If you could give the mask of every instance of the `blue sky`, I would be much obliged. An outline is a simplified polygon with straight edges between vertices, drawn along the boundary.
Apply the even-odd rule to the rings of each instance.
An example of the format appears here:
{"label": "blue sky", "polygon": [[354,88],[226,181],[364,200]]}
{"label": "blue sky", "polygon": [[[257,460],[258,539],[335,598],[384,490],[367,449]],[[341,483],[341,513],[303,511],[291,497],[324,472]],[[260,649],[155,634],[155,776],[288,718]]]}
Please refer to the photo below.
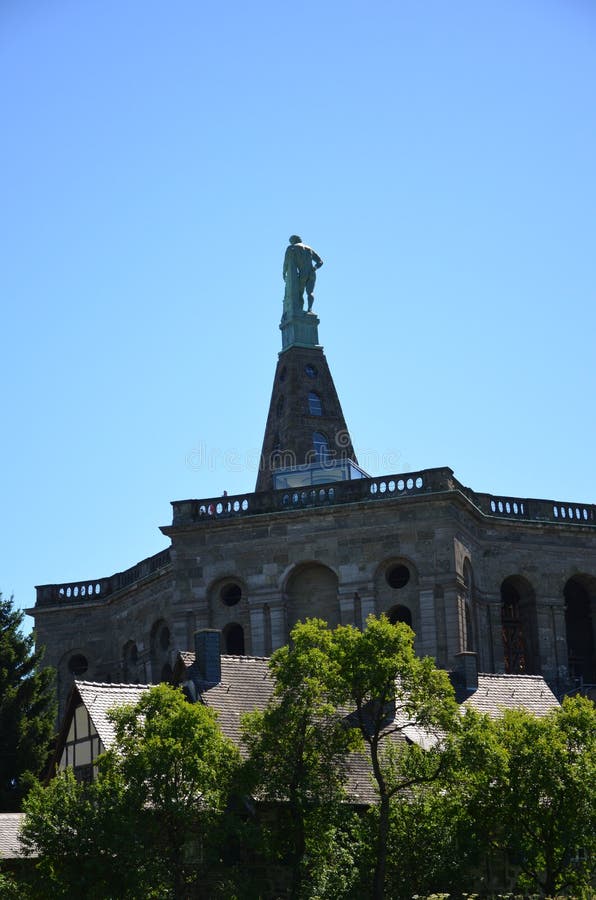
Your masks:
{"label": "blue sky", "polygon": [[297,231],[326,261],[318,279],[315,309],[321,317],[320,333],[357,451],[373,475],[449,464],[463,484],[494,494],[596,503],[594,387],[596,196],[596,8],[590,0],[496,0],[274,3],[126,0],[4,0],[0,9],[0,194],[0,295],[3,300],[0,589],[24,608],[34,603],[33,585],[99,577],[125,568],[168,545],[157,526],[170,523],[170,500],[253,490],[280,337],[283,255],[289,234]]}

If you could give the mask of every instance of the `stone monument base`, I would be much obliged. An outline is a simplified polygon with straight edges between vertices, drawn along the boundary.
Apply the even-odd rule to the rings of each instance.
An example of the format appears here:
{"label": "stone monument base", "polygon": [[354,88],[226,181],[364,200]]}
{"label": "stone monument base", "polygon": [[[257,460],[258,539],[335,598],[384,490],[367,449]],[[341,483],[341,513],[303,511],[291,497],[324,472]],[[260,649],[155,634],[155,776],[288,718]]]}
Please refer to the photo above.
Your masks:
{"label": "stone monument base", "polygon": [[293,314],[291,318],[283,319],[279,327],[282,333],[282,352],[292,346],[296,346],[308,348],[314,347],[320,348],[318,336],[318,327],[320,320],[314,312],[303,312]]}

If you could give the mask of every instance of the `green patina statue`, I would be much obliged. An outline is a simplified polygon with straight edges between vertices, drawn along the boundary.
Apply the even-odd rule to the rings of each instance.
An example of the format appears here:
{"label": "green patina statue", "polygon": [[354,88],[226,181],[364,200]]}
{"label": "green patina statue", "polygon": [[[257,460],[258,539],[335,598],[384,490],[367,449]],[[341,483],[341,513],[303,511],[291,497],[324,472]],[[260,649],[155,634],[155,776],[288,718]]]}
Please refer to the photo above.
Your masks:
{"label": "green patina statue", "polygon": [[316,277],[316,270],[323,266],[323,261],[317,253],[310,247],[303,243],[301,238],[297,235],[291,235],[285,254],[283,268],[283,276],[285,283],[284,308],[284,318],[289,318],[294,315],[303,312],[303,304],[304,292],[306,291],[309,312],[311,311],[314,300],[314,289]]}

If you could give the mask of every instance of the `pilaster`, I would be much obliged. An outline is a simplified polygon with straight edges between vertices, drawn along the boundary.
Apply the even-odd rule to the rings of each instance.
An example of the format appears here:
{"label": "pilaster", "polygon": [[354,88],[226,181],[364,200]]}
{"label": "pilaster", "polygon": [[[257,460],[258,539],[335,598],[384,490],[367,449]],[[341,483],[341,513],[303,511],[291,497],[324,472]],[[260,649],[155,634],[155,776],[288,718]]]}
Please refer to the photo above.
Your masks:
{"label": "pilaster", "polygon": [[437,657],[436,624],[434,587],[422,586],[419,592],[419,631],[417,635],[417,642],[421,655]]}

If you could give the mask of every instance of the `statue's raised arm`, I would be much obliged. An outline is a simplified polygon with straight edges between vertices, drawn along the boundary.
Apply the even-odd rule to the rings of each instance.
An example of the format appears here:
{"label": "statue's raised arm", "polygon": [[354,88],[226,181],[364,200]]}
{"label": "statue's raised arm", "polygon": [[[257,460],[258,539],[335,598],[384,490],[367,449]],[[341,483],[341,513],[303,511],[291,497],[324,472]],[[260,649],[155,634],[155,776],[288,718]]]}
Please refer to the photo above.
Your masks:
{"label": "statue's raised arm", "polygon": [[316,270],[323,266],[323,261],[314,249],[303,243],[301,238],[297,235],[292,235],[285,253],[283,267],[283,277],[285,281],[284,314],[287,317],[303,312],[303,303],[305,290],[308,302],[307,311],[311,311],[314,300],[314,289],[316,278]]}

